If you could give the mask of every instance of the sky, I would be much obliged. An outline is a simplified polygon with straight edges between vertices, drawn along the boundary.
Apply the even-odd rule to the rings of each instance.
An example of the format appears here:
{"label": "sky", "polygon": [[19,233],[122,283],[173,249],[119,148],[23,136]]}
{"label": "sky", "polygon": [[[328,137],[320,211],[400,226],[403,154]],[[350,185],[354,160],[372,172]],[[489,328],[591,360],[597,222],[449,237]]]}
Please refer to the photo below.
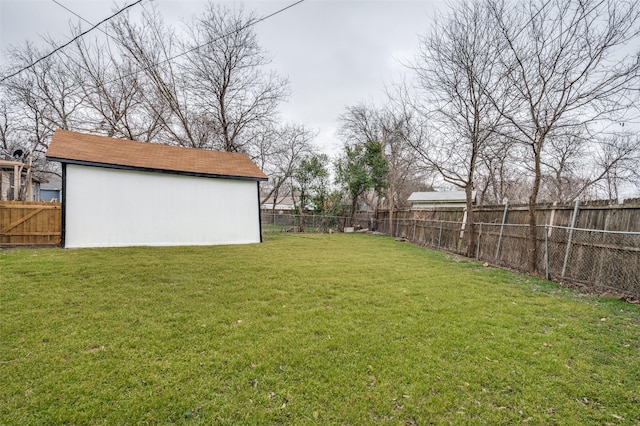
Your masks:
{"label": "sky", "polygon": [[[321,151],[331,154],[337,153],[343,144],[336,133],[338,117],[347,107],[363,102],[383,102],[386,89],[411,74],[405,65],[412,60],[418,49],[420,36],[428,33],[435,11],[444,9],[444,0],[307,0],[254,26],[261,46],[270,53],[273,59],[269,67],[289,79],[291,92],[289,100],[281,105],[280,111],[284,120],[303,124],[319,133],[315,141]],[[38,44],[45,35],[62,44],[71,38],[69,24],[77,24],[79,19],[59,5],[56,1],[92,23],[99,22],[133,0],[115,2],[102,0],[0,0],[0,65],[6,64],[6,49],[28,40]],[[201,0],[146,0],[130,9],[132,15],[154,3],[167,23],[177,26],[192,16],[203,12],[206,2]],[[257,16],[266,16],[296,1],[264,0],[260,1],[213,2],[255,11]],[[82,22],[82,29],[89,29],[89,25]]]}

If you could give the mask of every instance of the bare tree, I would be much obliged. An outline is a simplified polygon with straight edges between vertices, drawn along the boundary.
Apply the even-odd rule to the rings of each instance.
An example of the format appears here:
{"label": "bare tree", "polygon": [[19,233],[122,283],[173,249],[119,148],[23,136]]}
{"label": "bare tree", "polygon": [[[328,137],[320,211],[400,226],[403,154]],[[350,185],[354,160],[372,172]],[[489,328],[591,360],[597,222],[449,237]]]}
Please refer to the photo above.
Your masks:
{"label": "bare tree", "polygon": [[513,140],[507,136],[500,135],[489,143],[480,154],[478,167],[476,171],[476,187],[479,193],[477,201],[478,205],[510,203],[526,203],[527,182],[524,178],[521,150],[521,146],[515,144]]}
{"label": "bare tree", "polygon": [[120,54],[117,48],[112,46],[112,42],[100,43],[96,40],[79,39],[75,45],[75,51],[67,57],[67,63],[75,63],[74,74],[84,96],[83,125],[86,129],[114,137],[145,141],[155,140],[162,129],[158,117],[149,106],[144,94],[151,86],[144,78],[144,74],[139,72],[131,59]]}
{"label": "bare tree", "polygon": [[382,138],[382,128],[379,109],[372,105],[368,105],[363,103],[352,106],[347,106],[344,113],[339,118],[340,125],[338,130],[339,134],[344,141],[350,144],[364,143],[370,141],[376,141],[380,142]]}
{"label": "bare tree", "polygon": [[567,133],[549,139],[544,155],[541,159],[542,177],[540,194],[539,198],[544,201],[563,202],[571,201],[577,197],[584,191],[583,187],[586,180],[581,177],[581,171],[585,166],[586,160],[585,156],[589,143],[584,134],[579,133],[579,129],[569,128]]}
{"label": "bare tree", "polygon": [[184,49],[188,51],[186,71],[190,81],[189,90],[196,95],[197,107],[206,114],[215,135],[214,147],[228,151],[248,151],[246,145],[251,143],[256,128],[261,129],[270,126],[275,120],[277,105],[288,96],[288,82],[273,72],[267,72],[263,69],[271,61],[258,43],[257,37],[251,26],[257,18],[250,14],[246,15],[242,10],[235,11],[209,3],[205,13],[193,21],[188,42],[184,44]]}
{"label": "bare tree", "polygon": [[[494,104],[500,104],[505,90],[498,77],[497,67],[494,59],[500,47],[486,7],[478,0],[469,0],[454,5],[444,20],[436,23],[431,33],[421,40],[419,55],[413,66],[418,76],[418,85],[424,95],[422,108],[426,113],[433,129],[429,138],[423,141],[423,145],[415,146],[418,153],[428,165],[438,171],[445,181],[463,189],[466,195],[467,227],[467,255],[474,256],[476,251],[473,206],[473,194],[479,159],[487,154],[487,146],[494,140],[502,119],[495,109]],[[488,92],[492,92],[493,100],[488,96]]]}
{"label": "bare tree", "polygon": [[[265,69],[271,60],[260,46],[252,26],[258,21],[253,15],[209,4],[203,14],[188,21],[178,30],[166,25],[155,7],[146,8],[139,21],[124,13],[111,21],[105,37],[83,37],[56,54],[2,83],[2,105],[0,111],[0,142],[6,150],[17,144],[42,158],[55,128],[101,133],[109,136],[202,148],[244,152],[257,161],[272,176],[268,192],[275,198],[291,191],[291,177],[302,158],[315,152],[311,142],[316,134],[300,124],[280,124],[276,108],[289,94],[288,81]],[[42,52],[28,42],[12,52],[10,68],[18,69],[42,56]],[[80,28],[71,26],[72,32],[78,32]]]}
{"label": "bare tree", "polygon": [[265,193],[261,196],[263,204],[272,201],[273,209],[285,197],[292,194],[291,179],[303,159],[309,157],[315,153],[315,149],[312,143],[316,133],[302,125],[292,124],[284,124],[284,125],[263,130],[254,139],[250,155],[256,163],[270,178]]}
{"label": "bare tree", "polygon": [[389,230],[393,232],[394,211],[406,207],[411,193],[417,190],[417,186],[423,185],[427,180],[428,173],[421,165],[419,159],[415,157],[413,146],[420,143],[421,133],[416,131],[415,118],[404,106],[398,104],[399,100],[391,100],[388,108],[381,112],[382,139],[383,151],[389,166],[388,186],[386,196],[387,206],[389,210]]}
{"label": "bare tree", "polygon": [[[143,23],[138,25],[125,15],[120,16],[112,26],[122,49],[125,65],[134,63],[150,84],[131,78],[131,73],[125,71],[119,74],[134,80],[129,82],[145,86],[140,91],[146,108],[150,111],[154,131],[159,124],[169,142],[190,147],[248,152],[254,151],[261,131],[268,131],[277,121],[276,108],[288,95],[288,82],[273,73],[265,72],[264,68],[269,62],[268,56],[260,46],[252,26],[255,21],[253,15],[210,4],[204,13],[185,24],[186,32],[184,37],[177,36],[174,29],[166,26],[155,8],[143,15]],[[129,86],[130,91],[137,86]]]}
{"label": "bare tree", "polygon": [[[157,125],[146,126],[150,122],[145,111],[141,111],[140,84],[131,63],[123,62],[120,54],[85,37],[56,54],[38,62],[21,73],[5,81],[3,87],[13,111],[11,115],[13,134],[21,146],[29,151],[30,160],[38,169],[47,173],[60,174],[59,165],[47,163],[44,156],[53,132],[58,128],[101,133],[111,136],[148,140],[156,134]],[[32,43],[26,42],[11,51],[11,65],[16,68],[31,63],[43,55],[43,51],[34,47]],[[54,46],[53,40],[42,40],[46,46]],[[79,28],[72,26],[70,31],[78,33]]]}
{"label": "bare tree", "polygon": [[[10,151],[19,148],[25,153],[22,160],[29,166],[29,174],[34,169],[41,170],[41,174],[50,173],[59,174],[57,167],[46,162],[45,155],[51,136],[56,128],[70,129],[77,125],[78,112],[81,107],[82,99],[77,93],[77,87],[65,64],[60,61],[58,57],[49,57],[2,83],[5,104],[4,115],[4,143]],[[31,43],[27,42],[12,49],[9,56],[13,67],[20,68],[32,63],[44,53]],[[26,194],[25,188],[20,189]],[[50,44],[50,40],[44,42]]]}
{"label": "bare tree", "polygon": [[[23,124],[29,127],[33,132],[38,144],[42,144],[46,147],[47,136],[56,128],[68,129],[75,126],[76,113],[81,104],[82,98],[76,95],[78,87],[66,67],[58,57],[50,57],[27,69],[19,75],[7,80],[3,83],[9,98],[17,107],[22,109],[26,120],[32,120],[31,124],[27,124],[24,119]],[[38,58],[42,56],[42,51],[28,42],[20,46],[13,48],[10,52],[10,59],[13,64],[20,67],[34,62]]]}
{"label": "bare tree", "polygon": [[[542,163],[548,140],[563,129],[581,126],[596,132],[605,120],[625,121],[625,114],[633,105],[635,97],[632,91],[637,85],[640,68],[638,53],[624,54],[624,49],[639,34],[640,4],[636,2],[620,2],[613,0],[536,0],[509,7],[501,0],[487,0],[492,14],[491,24],[500,31],[502,49],[497,57],[503,69],[504,84],[510,88],[513,104],[503,105],[498,101],[494,102],[501,115],[516,132],[521,143],[528,147],[533,178],[529,199],[528,269],[532,274],[537,268],[537,238],[535,209],[543,173]],[[485,92],[493,94],[488,87]]]}
{"label": "bare tree", "polygon": [[159,13],[153,8],[142,13],[142,24],[135,24],[128,15],[120,15],[111,25],[115,37],[120,44],[124,61],[128,61],[136,65],[138,72],[143,73],[150,84],[143,97],[146,107],[151,113],[150,119],[158,122],[162,129],[160,137],[162,142],[197,148],[214,148],[211,143],[213,130],[202,115],[194,106],[188,89],[188,78],[182,70],[179,54],[178,37],[173,29],[165,25]]}
{"label": "bare tree", "polygon": [[625,134],[606,138],[597,145],[593,153],[594,172],[587,176],[586,188],[595,186],[607,199],[618,201],[620,194],[620,187],[626,184],[640,188],[640,173],[638,169],[640,165],[640,138],[636,135]]}
{"label": "bare tree", "polygon": [[[426,179],[424,172],[414,154],[411,141],[415,136],[414,131],[416,127],[413,122],[414,118],[401,96],[393,96],[389,93],[389,100],[385,107],[380,108],[362,103],[354,106],[347,107],[345,112],[340,117],[340,127],[339,131],[343,139],[349,144],[364,144],[368,142],[379,142],[388,166],[387,185],[384,192],[384,200],[389,213],[389,232],[393,234],[393,214],[396,209],[406,207],[407,199],[411,193]],[[372,192],[368,197],[370,203],[377,209],[381,200]],[[366,199],[368,194],[361,194]]]}
{"label": "bare tree", "polygon": [[4,155],[6,155],[10,152],[15,139],[14,135],[15,119],[12,115],[11,107],[6,95],[6,91],[0,87],[0,158]]}

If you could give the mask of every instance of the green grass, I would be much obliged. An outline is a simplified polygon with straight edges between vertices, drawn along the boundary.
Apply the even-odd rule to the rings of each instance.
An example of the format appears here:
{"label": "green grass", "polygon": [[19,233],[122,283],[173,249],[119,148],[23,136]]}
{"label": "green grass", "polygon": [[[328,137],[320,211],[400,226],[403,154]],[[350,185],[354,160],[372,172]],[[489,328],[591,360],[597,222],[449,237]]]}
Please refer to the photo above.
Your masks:
{"label": "green grass", "polygon": [[49,249],[0,251],[0,424],[400,424],[639,424],[640,414],[640,308],[612,300],[581,298],[551,283],[503,271],[381,237],[361,235],[298,235],[269,235],[264,244],[240,246],[61,250]]}

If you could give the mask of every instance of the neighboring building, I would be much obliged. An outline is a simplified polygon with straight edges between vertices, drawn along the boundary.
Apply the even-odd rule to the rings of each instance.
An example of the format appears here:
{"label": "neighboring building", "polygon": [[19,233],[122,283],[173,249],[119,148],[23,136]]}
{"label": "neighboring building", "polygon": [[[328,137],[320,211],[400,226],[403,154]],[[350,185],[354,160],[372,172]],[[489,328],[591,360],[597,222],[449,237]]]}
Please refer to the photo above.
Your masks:
{"label": "neighboring building", "polygon": [[[262,203],[262,209],[266,211],[270,211],[274,210],[279,212],[278,213],[290,212],[295,210],[295,204],[291,196],[287,196],[280,198],[279,196],[274,208],[273,200],[272,196],[264,203]],[[268,194],[264,194],[265,196]]]}
{"label": "neighboring building", "polygon": [[362,202],[359,204],[358,211],[363,212],[373,212],[374,210],[374,208],[369,204],[365,202]]}
{"label": "neighboring building", "polygon": [[259,182],[268,178],[245,154],[210,151],[116,139],[61,130],[56,130],[46,155],[49,160],[62,162],[62,246],[69,247],[202,245],[256,243],[261,241],[259,198]]}
{"label": "neighboring building", "polygon": [[61,202],[61,195],[62,183],[61,179],[56,178],[46,182],[42,182],[40,185],[40,200],[47,202]]}
{"label": "neighboring building", "polygon": [[[295,191],[294,196],[288,195],[282,197],[278,197],[274,208],[273,197],[269,197],[265,202],[261,204],[261,207],[264,212],[269,213],[274,211],[278,214],[298,214],[298,206],[300,194]],[[315,205],[310,201],[308,201],[304,211],[311,212],[316,210]],[[263,200],[267,194],[262,194],[261,199]]]}
{"label": "neighboring building", "polygon": [[27,165],[20,161],[8,160],[0,159],[0,201],[34,201],[39,200],[40,183],[40,179],[34,177],[31,168]]}
{"label": "neighboring building", "polygon": [[[408,199],[412,209],[422,209],[445,208],[464,208],[466,205],[466,195],[464,191],[452,191],[450,192],[415,192],[410,195]],[[473,191],[472,196],[475,204],[476,191]]]}

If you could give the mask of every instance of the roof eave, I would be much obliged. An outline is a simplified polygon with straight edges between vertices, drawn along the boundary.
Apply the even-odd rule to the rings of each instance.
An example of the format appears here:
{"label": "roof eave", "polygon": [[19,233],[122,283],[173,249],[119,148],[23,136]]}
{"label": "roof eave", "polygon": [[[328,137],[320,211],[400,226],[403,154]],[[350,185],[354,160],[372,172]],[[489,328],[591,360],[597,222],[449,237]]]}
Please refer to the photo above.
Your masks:
{"label": "roof eave", "polygon": [[95,162],[50,156],[46,156],[47,160],[70,164],[95,167],[124,170],[150,172],[166,174],[171,174],[187,176],[211,178],[218,178],[236,180],[261,181],[268,181],[268,177],[250,176],[227,175],[219,174],[213,174],[180,170],[175,170],[151,168],[116,164]]}

